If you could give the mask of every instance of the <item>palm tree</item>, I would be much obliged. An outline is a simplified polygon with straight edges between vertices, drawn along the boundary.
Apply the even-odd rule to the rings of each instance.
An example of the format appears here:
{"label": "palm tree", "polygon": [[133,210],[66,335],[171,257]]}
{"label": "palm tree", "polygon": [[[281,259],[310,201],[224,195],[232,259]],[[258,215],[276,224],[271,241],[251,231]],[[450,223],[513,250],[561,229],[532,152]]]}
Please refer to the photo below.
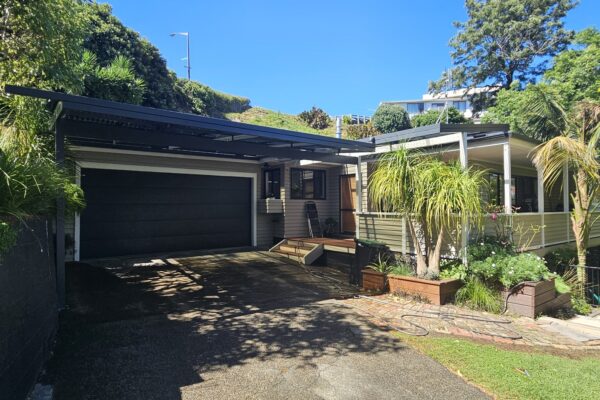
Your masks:
{"label": "palm tree", "polygon": [[479,222],[482,211],[480,188],[484,183],[484,171],[476,171],[469,168],[463,168],[457,163],[447,164],[435,158],[402,148],[385,154],[378,160],[376,168],[369,180],[368,188],[371,201],[376,211],[400,213],[407,221],[412,242],[416,250],[417,274],[421,276],[439,274],[440,260],[446,234],[455,235],[458,243],[462,225],[468,222]]}
{"label": "palm tree", "polygon": [[571,110],[565,110],[556,98],[540,87],[535,101],[531,102],[529,106],[531,111],[539,115],[539,120],[546,124],[550,122],[561,134],[547,141],[536,148],[533,160],[534,164],[542,170],[544,180],[548,187],[552,187],[561,176],[564,166],[568,166],[570,171],[573,171],[574,189],[570,196],[573,203],[573,209],[570,214],[574,236],[577,248],[578,266],[578,277],[580,282],[584,284],[586,279],[584,267],[586,263],[586,254],[589,238],[590,228],[595,221],[591,219],[596,209],[600,185],[600,164],[598,160],[600,129],[600,104],[590,101],[581,101],[575,104]]}

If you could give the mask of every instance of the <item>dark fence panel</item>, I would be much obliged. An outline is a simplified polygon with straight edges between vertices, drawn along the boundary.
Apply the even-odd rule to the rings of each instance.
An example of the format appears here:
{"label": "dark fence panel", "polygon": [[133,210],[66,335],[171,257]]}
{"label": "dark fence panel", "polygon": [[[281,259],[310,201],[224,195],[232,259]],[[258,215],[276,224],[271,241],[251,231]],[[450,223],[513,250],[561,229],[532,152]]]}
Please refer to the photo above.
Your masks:
{"label": "dark fence panel", "polygon": [[52,225],[45,219],[27,221],[27,226],[21,226],[17,243],[11,250],[0,259],[0,399],[23,399],[31,388],[41,368],[49,355],[58,324],[55,266],[52,248]]}

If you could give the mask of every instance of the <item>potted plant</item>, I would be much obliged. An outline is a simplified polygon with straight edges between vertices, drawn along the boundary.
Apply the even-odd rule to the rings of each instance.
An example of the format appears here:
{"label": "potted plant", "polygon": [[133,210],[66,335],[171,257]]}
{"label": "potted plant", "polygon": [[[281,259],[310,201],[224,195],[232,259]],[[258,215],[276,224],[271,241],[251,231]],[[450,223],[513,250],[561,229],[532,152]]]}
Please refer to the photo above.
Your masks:
{"label": "potted plant", "polygon": [[338,223],[336,219],[330,217],[325,220],[325,226],[324,235],[327,237],[332,237],[336,234],[337,230]]}
{"label": "potted plant", "polygon": [[441,257],[447,243],[447,238],[450,234],[459,244],[462,228],[468,221],[471,225],[480,223],[480,217],[483,213],[480,189],[485,183],[484,172],[464,167],[457,163],[446,163],[436,158],[403,148],[384,154],[378,161],[376,167],[369,180],[369,194],[376,211],[400,213],[406,221],[415,252],[416,266],[415,276],[402,276],[394,280],[393,287],[398,290],[429,298],[432,303],[441,304],[450,299],[462,282],[455,279],[439,280]]}
{"label": "potted plant", "polygon": [[557,293],[555,285],[555,275],[550,272],[542,258],[536,254],[528,253],[521,253],[517,255],[506,257],[501,264],[497,266],[500,271],[499,280],[503,287],[502,292],[502,297],[506,304],[507,310],[517,314],[532,318],[555,309],[567,306],[571,302],[569,293],[561,294]]}
{"label": "potted plant", "polygon": [[388,258],[381,255],[381,253],[379,253],[377,261],[370,264],[366,268],[362,270],[362,286],[363,290],[382,292],[386,291],[387,287],[387,274],[391,271],[393,266],[388,262]]}
{"label": "potted plant", "polygon": [[462,280],[454,278],[440,279],[436,277],[420,278],[416,276],[413,268],[407,263],[401,262],[394,267],[387,276],[390,292],[397,293],[407,294],[425,299],[432,304],[437,305],[441,305],[453,300],[457,291],[462,285]]}
{"label": "potted plant", "polygon": [[355,253],[354,260],[351,267],[349,277],[349,283],[355,285],[362,286],[362,271],[369,265],[383,256],[388,259],[391,254],[388,247],[383,243],[371,240],[359,239],[355,238]]}
{"label": "potted plant", "polygon": [[467,257],[469,261],[468,267],[464,269],[465,286],[457,293],[457,300],[461,304],[491,312],[509,311],[521,315],[533,318],[542,313],[568,306],[570,298],[568,293],[558,293],[555,287],[555,274],[551,273],[541,257],[532,253],[517,253],[512,245],[494,241],[487,238],[478,243],[469,244]]}

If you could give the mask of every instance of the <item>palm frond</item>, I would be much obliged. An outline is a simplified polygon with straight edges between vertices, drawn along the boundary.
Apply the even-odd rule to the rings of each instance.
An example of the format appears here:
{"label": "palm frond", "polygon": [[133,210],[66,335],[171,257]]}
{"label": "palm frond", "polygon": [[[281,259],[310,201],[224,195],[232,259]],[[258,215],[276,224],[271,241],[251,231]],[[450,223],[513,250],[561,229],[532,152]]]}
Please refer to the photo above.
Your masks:
{"label": "palm frond", "polygon": [[555,136],[565,131],[569,121],[567,113],[558,100],[558,95],[548,85],[540,84],[530,86],[527,88],[535,93],[532,101],[528,103],[526,111],[529,116],[529,120],[524,133],[532,137],[540,139],[547,139]]}

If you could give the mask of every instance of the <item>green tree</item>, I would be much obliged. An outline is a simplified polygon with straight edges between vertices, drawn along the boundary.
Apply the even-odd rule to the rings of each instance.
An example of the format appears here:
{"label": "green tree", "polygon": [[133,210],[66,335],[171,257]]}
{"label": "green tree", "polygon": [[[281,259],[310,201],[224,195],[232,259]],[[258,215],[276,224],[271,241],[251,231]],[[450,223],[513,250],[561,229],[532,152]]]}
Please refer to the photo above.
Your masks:
{"label": "green tree", "polygon": [[[545,70],[546,66],[545,58],[556,54],[566,48],[572,37],[572,33],[564,28],[564,19],[568,12],[577,4],[577,0],[465,0],[468,17],[467,22],[454,22],[459,32],[450,41],[452,61],[455,67],[451,71],[454,85],[462,87],[473,87],[485,85],[508,89],[514,81],[531,82]],[[430,83],[430,91],[442,91],[449,80],[445,72],[439,81]]]}
{"label": "green tree", "polygon": [[519,83],[515,82],[508,91],[504,89],[498,92],[495,106],[489,108],[486,113],[482,118],[482,121],[488,123],[504,123],[509,124],[511,131],[521,133],[535,139],[543,141],[561,134],[560,127],[556,126],[553,120],[547,118],[547,114],[541,114],[528,106],[537,101],[542,87],[545,93],[551,93],[556,99],[560,98],[560,94],[555,86],[544,83],[535,84],[529,84],[523,91],[519,87]]}
{"label": "green tree", "polygon": [[402,106],[395,104],[381,104],[374,113],[371,120],[374,128],[378,131],[384,133],[388,133],[411,128],[410,119],[407,112]]}
{"label": "green tree", "polygon": [[[539,93],[528,106],[531,113],[543,115],[545,121],[552,121],[561,134],[538,146],[533,159],[536,166],[542,170],[544,179],[548,187],[552,187],[562,175],[563,167],[567,165],[574,176],[575,187],[571,197],[574,207],[571,213],[571,222],[577,249],[578,266],[582,267],[586,265],[586,256],[589,239],[590,229],[593,223],[593,212],[597,209],[598,197],[600,186],[600,163],[598,159],[598,154],[600,134],[600,102],[582,101],[575,104],[570,110],[566,110],[556,99],[553,94],[546,91],[544,86],[533,88]],[[583,268],[579,268],[579,281],[585,284],[586,276]]]}
{"label": "green tree", "polygon": [[539,101],[538,96],[542,93],[549,95],[566,110],[571,109],[577,102],[586,99],[600,101],[600,32],[594,29],[587,29],[577,34],[574,43],[574,48],[563,51],[554,58],[552,67],[545,73],[541,81],[536,84],[528,84],[523,91],[519,82],[514,82],[510,88],[499,91],[495,106],[489,108],[486,114],[482,118],[484,122],[509,123],[512,131],[518,132],[540,140],[545,140],[561,134],[560,127],[555,125],[554,120],[546,118],[546,113],[540,113],[528,106]]}
{"label": "green tree", "polygon": [[458,238],[461,232],[461,226],[468,220],[473,223],[479,221],[482,213],[482,205],[480,189],[484,182],[484,170],[463,169],[458,163],[447,164],[437,159],[402,148],[385,154],[377,161],[375,170],[369,179],[368,190],[371,202],[377,211],[401,213],[407,221],[412,242],[416,250],[417,272],[420,276],[431,275],[439,275],[440,260],[445,236],[449,234]]}
{"label": "green tree", "polygon": [[[73,0],[41,0],[35,1],[5,0],[0,8],[0,86],[11,84],[78,93],[83,90],[77,68],[81,60],[81,49],[87,26],[87,19],[80,2]],[[0,224],[2,228],[1,240],[15,239],[13,221],[52,211],[58,195],[64,195],[68,206],[80,207],[84,204],[81,190],[73,183],[68,171],[57,168],[53,160],[53,153],[48,133],[51,117],[43,101],[17,96],[7,96],[2,89],[0,95]],[[6,243],[0,243],[0,249],[7,251]]]}
{"label": "green tree", "polygon": [[411,120],[411,126],[416,127],[430,125],[437,123],[438,120],[442,123],[446,123],[446,115],[448,118],[448,123],[464,123],[468,122],[468,119],[454,107],[451,107],[446,110],[442,111],[436,110],[429,110],[422,114],[415,115]]}
{"label": "green tree", "polygon": [[569,107],[576,102],[586,99],[591,99],[600,100],[600,33],[597,29],[589,28],[576,34],[573,44],[573,48],[562,52],[555,57],[553,61],[553,65],[544,75],[544,81],[554,86],[560,95],[565,105]]}
{"label": "green tree", "polygon": [[81,66],[81,74],[83,78],[84,86],[83,94],[86,96],[105,99],[134,104],[139,104],[143,101],[143,97],[145,89],[145,84],[143,80],[136,77],[131,65],[131,61],[123,56],[117,56],[108,66],[102,67],[98,67],[96,56],[88,51],[84,51],[83,60]]}
{"label": "green tree", "polygon": [[13,126],[18,134],[33,133],[47,129],[48,117],[43,102],[18,96],[6,96],[3,90],[4,84],[13,84],[53,90],[61,90],[76,93],[81,92],[82,87],[76,68],[81,59],[81,48],[87,27],[87,19],[80,3],[74,0],[44,0],[36,1],[4,0],[0,9],[0,118],[3,124]]}
{"label": "green tree", "polygon": [[90,32],[85,40],[84,47],[96,56],[97,62],[101,68],[109,66],[119,55],[131,60],[133,70],[136,76],[145,82],[146,88],[143,98],[142,105],[159,108],[185,110],[190,108],[186,97],[177,96],[174,88],[176,79],[174,75],[169,72],[165,61],[157,48],[137,33],[123,25],[112,13],[110,5],[94,3],[86,3],[86,10],[89,16],[90,24]]}

